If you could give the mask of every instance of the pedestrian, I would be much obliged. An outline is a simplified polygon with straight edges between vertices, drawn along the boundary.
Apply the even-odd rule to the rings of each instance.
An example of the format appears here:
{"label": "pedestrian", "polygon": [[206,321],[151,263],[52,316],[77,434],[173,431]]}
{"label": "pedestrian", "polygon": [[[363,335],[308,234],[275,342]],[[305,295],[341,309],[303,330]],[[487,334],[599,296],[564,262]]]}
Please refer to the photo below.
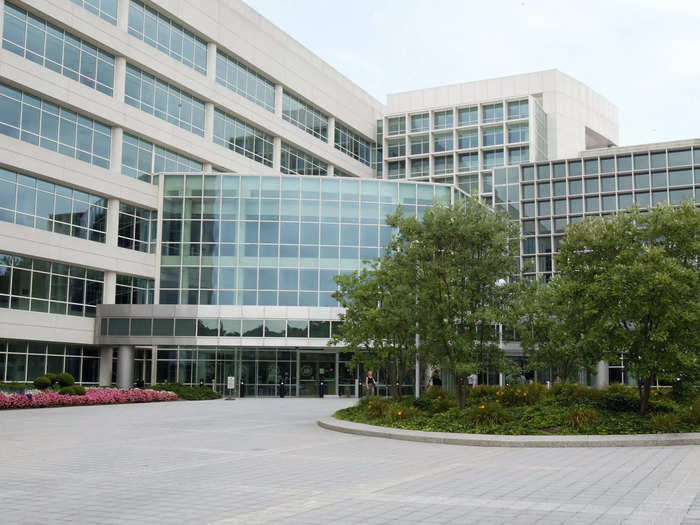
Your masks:
{"label": "pedestrian", "polygon": [[435,372],[432,377],[432,386],[437,387],[439,387],[438,388],[442,386],[442,382],[440,377],[438,373],[436,372]]}
{"label": "pedestrian", "polygon": [[373,376],[373,371],[369,370],[365,379],[366,392],[368,396],[375,395],[376,391],[376,382]]}

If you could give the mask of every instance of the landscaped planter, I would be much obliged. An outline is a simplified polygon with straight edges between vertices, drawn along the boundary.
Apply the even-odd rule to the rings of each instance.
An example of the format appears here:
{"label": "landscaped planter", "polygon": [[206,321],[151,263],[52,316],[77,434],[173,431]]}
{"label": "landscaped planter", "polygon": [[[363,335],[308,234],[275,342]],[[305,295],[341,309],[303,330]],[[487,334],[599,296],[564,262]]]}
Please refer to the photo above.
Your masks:
{"label": "landscaped planter", "polygon": [[178,399],[177,395],[171,392],[147,390],[126,390],[94,388],[87,390],[85,395],[62,395],[55,392],[41,392],[29,394],[0,394],[0,409],[36,408],[62,406],[93,405],[135,403],[166,401],[173,401]]}

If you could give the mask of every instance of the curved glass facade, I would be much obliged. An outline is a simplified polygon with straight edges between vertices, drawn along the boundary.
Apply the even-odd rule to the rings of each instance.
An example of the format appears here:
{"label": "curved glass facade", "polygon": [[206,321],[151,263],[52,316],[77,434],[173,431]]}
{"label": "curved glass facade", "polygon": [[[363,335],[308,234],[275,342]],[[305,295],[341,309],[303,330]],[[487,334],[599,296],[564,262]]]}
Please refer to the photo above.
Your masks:
{"label": "curved glass facade", "polygon": [[159,304],[174,304],[336,307],[338,303],[330,296],[336,288],[333,276],[359,269],[364,262],[379,257],[392,235],[392,229],[385,224],[385,217],[401,207],[405,214],[420,217],[434,201],[452,202],[452,186],[409,182],[287,176],[246,176],[222,174],[164,175]]}

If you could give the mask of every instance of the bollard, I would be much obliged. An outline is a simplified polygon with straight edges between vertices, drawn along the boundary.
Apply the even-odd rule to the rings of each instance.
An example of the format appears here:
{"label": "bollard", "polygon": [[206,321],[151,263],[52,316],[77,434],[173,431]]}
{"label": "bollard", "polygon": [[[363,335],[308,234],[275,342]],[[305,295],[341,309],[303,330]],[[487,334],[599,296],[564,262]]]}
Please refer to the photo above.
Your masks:
{"label": "bollard", "polygon": [[319,388],[319,398],[323,398],[324,396],[324,381],[320,381]]}
{"label": "bollard", "polygon": [[286,397],[285,396],[285,383],[283,379],[280,383],[279,397],[282,398]]}
{"label": "bollard", "polygon": [[239,386],[240,392],[239,397],[241,398],[245,397],[245,382],[242,380],[241,379]]}

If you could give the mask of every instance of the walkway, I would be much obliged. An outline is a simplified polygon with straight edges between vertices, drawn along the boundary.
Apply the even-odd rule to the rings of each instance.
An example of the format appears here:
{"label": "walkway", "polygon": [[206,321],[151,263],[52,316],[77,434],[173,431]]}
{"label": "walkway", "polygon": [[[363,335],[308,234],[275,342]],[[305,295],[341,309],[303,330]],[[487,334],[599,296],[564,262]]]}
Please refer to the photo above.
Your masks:
{"label": "walkway", "polygon": [[619,523],[700,524],[700,446],[640,448],[556,449],[495,449],[406,442],[341,434],[319,428],[315,420],[348,404],[348,400],[330,399],[257,399],[6,411],[0,413],[0,520],[5,524],[89,523],[94,524],[127,523],[300,523],[346,524],[461,523],[606,524]]}

